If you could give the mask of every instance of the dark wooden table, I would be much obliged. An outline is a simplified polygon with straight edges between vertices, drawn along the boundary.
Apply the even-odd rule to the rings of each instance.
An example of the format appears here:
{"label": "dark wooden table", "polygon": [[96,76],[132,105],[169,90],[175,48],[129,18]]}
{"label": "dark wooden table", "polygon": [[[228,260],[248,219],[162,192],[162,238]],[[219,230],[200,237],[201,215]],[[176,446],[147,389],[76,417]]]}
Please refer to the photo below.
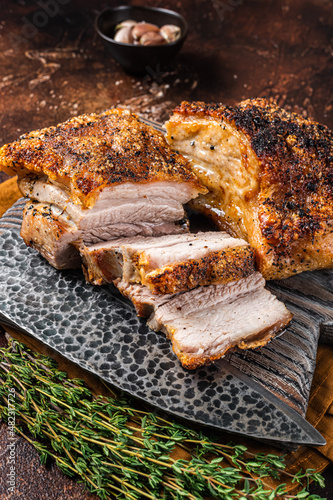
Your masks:
{"label": "dark wooden table", "polygon": [[[42,2],[18,0],[3,3],[1,11],[0,32],[0,144],[14,140],[19,135],[32,129],[52,125],[83,112],[98,112],[111,107],[122,105],[153,119],[164,121],[180,100],[203,100],[232,104],[249,97],[264,96],[274,99],[282,106],[312,118],[333,128],[332,99],[332,3],[328,0],[211,0],[157,1],[147,0],[144,4],[174,9],[183,14],[189,23],[189,34],[181,53],[169,65],[149,67],[143,76],[127,75],[110,57],[94,30],[94,17],[107,5],[117,5],[97,0],[51,0]],[[37,454],[28,444],[20,440],[19,479],[17,495],[10,496],[6,494],[4,472],[0,471],[0,499],[19,498],[23,500],[94,498],[81,490],[81,486],[63,476],[55,467],[47,471],[39,465]],[[333,470],[331,466],[325,473],[327,484],[326,490],[317,490],[318,494],[333,499]],[[4,429],[0,426],[0,443],[4,436]],[[7,177],[0,172],[0,182]]]}

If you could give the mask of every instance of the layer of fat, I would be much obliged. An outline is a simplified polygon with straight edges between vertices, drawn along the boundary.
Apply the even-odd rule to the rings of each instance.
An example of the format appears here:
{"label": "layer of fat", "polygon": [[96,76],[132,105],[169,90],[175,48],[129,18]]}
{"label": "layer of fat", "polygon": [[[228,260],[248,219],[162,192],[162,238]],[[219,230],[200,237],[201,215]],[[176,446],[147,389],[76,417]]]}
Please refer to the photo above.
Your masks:
{"label": "layer of fat", "polygon": [[254,217],[250,212],[249,202],[259,190],[259,163],[250,145],[248,138],[239,130],[224,120],[217,120],[212,117],[198,118],[194,116],[185,116],[174,114],[165,125],[168,133],[167,138],[170,145],[180,152],[190,160],[191,167],[201,181],[209,190],[208,195],[201,195],[197,201],[204,206],[205,201],[227,227],[236,235],[247,239],[247,217]]}

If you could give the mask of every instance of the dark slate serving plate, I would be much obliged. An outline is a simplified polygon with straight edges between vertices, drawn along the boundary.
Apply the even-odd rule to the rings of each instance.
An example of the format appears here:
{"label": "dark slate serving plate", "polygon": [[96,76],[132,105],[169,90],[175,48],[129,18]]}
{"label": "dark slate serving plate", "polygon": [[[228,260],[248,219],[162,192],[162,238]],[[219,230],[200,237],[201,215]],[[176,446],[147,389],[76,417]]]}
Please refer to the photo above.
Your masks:
{"label": "dark slate serving plate", "polygon": [[164,335],[153,332],[136,315],[133,306],[120,296],[113,287],[96,287],[86,284],[80,271],[56,271],[35,251],[26,246],[19,235],[22,209],[25,201],[20,200],[0,221],[0,320],[23,330],[56,350],[72,361],[125,391],[160,408],[190,420],[253,437],[285,443],[323,444],[321,437],[304,419],[314,369],[319,332],[327,325],[329,335],[333,317],[333,272],[327,271],[303,274],[284,281],[269,284],[269,288],[281,299],[294,314],[294,319],[285,332],[264,348],[256,351],[236,352],[210,366],[192,371],[183,369]]}

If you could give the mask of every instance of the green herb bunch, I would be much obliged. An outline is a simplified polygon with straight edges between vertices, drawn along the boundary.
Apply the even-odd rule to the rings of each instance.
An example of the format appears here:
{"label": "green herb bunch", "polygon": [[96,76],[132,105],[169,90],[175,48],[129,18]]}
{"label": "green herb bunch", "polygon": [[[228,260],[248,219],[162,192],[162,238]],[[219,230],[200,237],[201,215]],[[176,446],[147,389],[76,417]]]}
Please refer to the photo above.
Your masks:
{"label": "green herb bunch", "polygon": [[[34,353],[21,343],[12,340],[8,349],[0,349],[0,415],[6,422],[8,415],[8,391],[15,387],[16,432],[25,438],[39,451],[42,465],[50,458],[54,459],[63,472],[71,476],[79,477],[89,489],[101,498],[169,500],[176,499],[202,500],[207,499],[272,500],[276,498],[321,499],[316,495],[311,495],[308,491],[309,482],[313,480],[323,486],[323,478],[312,470],[301,471],[293,477],[293,481],[301,484],[302,490],[294,495],[287,493],[285,483],[274,489],[264,482],[267,477],[278,478],[281,473],[286,474],[283,458],[272,454],[250,454],[244,446],[221,443],[174,420],[167,420],[156,413],[142,410],[137,403],[123,397],[94,397],[81,380],[68,378],[66,373],[58,370],[56,364],[51,358]],[[173,458],[176,445],[181,448],[188,459]]]}

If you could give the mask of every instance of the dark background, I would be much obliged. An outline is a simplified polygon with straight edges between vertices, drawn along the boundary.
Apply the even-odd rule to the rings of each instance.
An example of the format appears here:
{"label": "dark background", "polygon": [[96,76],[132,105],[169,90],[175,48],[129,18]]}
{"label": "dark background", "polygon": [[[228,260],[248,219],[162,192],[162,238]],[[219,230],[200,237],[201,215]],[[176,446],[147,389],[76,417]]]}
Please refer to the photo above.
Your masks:
{"label": "dark background", "polygon": [[[124,73],[110,58],[94,29],[95,15],[107,5],[118,5],[122,2],[105,2],[98,0],[40,0],[41,3],[53,2],[56,6],[54,15],[39,15],[43,10],[36,1],[8,1],[1,0],[0,31],[0,113],[1,127],[0,144],[13,140],[17,135],[32,129],[50,125],[84,112],[98,112],[121,103],[159,120],[164,120],[181,100],[197,100],[214,101],[232,104],[248,97],[267,96],[273,98],[283,107],[294,110],[332,127],[332,2],[323,0],[306,1],[302,0],[214,0],[156,1],[146,0],[143,4],[172,8],[184,15],[189,25],[189,34],[182,51],[173,63],[165,67],[153,67],[145,77],[135,77]],[[34,23],[45,25],[37,28]]]}
{"label": "dark background", "polygon": [[[121,2],[90,0],[73,0],[7,1],[1,0],[0,6],[0,145],[16,139],[18,135],[36,128],[52,125],[84,112],[98,112],[111,107],[122,105],[155,120],[164,121],[181,100],[199,100],[232,104],[250,97],[270,97],[287,110],[292,110],[333,128],[332,99],[332,2],[323,0],[203,0],[126,2],[122,4],[150,5],[173,9],[181,13],[189,23],[189,34],[181,52],[173,62],[166,66],[150,67],[144,76],[127,75],[110,57],[94,30],[94,18],[107,5],[116,6]],[[39,465],[38,456],[28,444],[20,439],[17,446],[20,452],[17,475],[21,483],[17,489],[22,495],[10,497],[24,500],[92,498],[89,494],[83,493],[81,486],[64,477],[55,467],[47,471]],[[326,471],[327,489],[316,491],[329,499],[333,498],[333,468]],[[0,498],[7,500],[3,478],[0,471]],[[0,429],[0,441],[5,438],[3,425]],[[0,173],[0,182],[7,177]]]}

